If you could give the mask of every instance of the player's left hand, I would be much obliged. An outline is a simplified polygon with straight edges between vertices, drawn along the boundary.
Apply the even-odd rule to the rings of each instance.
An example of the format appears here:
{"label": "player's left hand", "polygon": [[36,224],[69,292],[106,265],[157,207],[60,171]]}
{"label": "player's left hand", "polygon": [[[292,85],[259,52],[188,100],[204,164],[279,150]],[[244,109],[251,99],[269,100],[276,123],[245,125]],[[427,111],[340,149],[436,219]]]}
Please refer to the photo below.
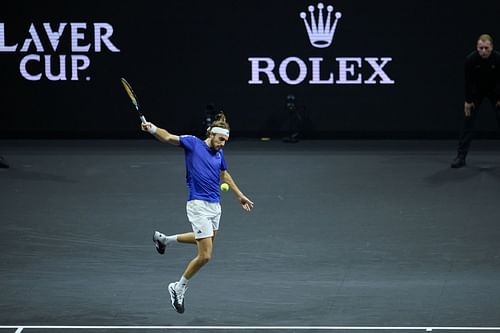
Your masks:
{"label": "player's left hand", "polygon": [[254,204],[254,203],[245,196],[243,196],[239,198],[240,204],[241,204],[243,209],[247,211],[251,211],[252,208],[253,210]]}

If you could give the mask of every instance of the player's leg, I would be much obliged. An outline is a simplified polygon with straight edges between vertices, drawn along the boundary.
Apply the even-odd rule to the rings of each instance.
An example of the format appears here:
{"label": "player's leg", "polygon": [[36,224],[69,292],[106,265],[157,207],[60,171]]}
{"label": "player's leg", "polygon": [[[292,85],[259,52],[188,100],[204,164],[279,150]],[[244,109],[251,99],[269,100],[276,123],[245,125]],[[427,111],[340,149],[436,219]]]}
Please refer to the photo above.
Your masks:
{"label": "player's leg", "polygon": [[212,237],[208,237],[210,238],[205,238],[196,240],[198,252],[195,258],[191,260],[183,274],[183,277],[188,280],[192,278],[203,266],[209,262],[212,256],[212,252],[213,246]]}
{"label": "player's leg", "polygon": [[[213,241],[218,228],[220,217],[220,205],[199,200],[195,200],[187,202],[187,214],[193,230],[193,233],[180,234],[180,240],[188,243],[192,241],[194,236],[197,247],[197,256],[191,260],[187,266],[180,280],[176,282],[170,283],[168,287],[173,307],[180,313],[184,313],[184,295],[187,289],[188,281],[210,260],[212,255]],[[179,241],[179,234],[176,239]]]}
{"label": "player's leg", "polygon": [[[221,209],[220,204],[203,202],[204,203],[192,205],[192,211],[188,215],[192,225],[193,233],[187,233],[182,235],[178,235],[177,240],[181,239],[183,241],[188,242],[192,241],[193,236],[197,245],[197,256],[191,260],[179,281],[179,287],[186,288],[189,280],[211,259],[212,253],[213,245],[219,226],[221,214]],[[192,214],[193,210],[198,212],[198,214]]]}
{"label": "player's leg", "polygon": [[[176,235],[177,237],[177,239],[176,239],[178,243],[197,244],[194,232],[189,232],[185,233]],[[212,242],[215,238],[216,234],[216,230],[214,230],[214,234],[212,238]]]}
{"label": "player's leg", "polygon": [[[186,289],[188,281],[206,264],[211,260],[212,254],[213,244],[217,231],[212,229],[204,234],[200,235],[195,241],[197,246],[197,255],[190,261],[185,270],[181,278],[177,283],[179,288]],[[198,224],[192,228],[196,228],[200,225]],[[210,227],[209,222],[208,222],[206,227]]]}
{"label": "player's leg", "polygon": [[[156,230],[153,235],[153,241],[157,250],[160,254],[164,254],[167,246],[168,246],[176,242],[178,243],[193,244],[197,244],[194,232],[188,232],[180,234],[170,235],[166,235]],[[215,240],[215,231],[211,241]]]}
{"label": "player's leg", "polygon": [[170,294],[172,305],[177,312],[182,314],[184,311],[184,296],[187,289],[187,282],[211,259],[213,246],[212,237],[205,238],[196,240],[198,251],[197,256],[190,261],[185,270],[180,280],[169,284],[168,289]]}
{"label": "player's leg", "polygon": [[196,244],[196,240],[194,232],[185,232],[187,233],[179,234],[177,236],[177,242],[182,243],[192,244]]}

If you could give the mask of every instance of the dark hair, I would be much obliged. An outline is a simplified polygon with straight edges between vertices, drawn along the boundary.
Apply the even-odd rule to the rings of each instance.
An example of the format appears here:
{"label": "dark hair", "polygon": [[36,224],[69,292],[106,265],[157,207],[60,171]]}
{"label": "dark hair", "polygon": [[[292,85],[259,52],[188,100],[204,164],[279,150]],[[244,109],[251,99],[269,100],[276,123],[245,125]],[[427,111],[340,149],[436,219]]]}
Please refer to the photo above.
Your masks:
{"label": "dark hair", "polygon": [[218,127],[222,128],[227,129],[229,130],[230,128],[225,115],[221,110],[215,117],[215,119],[209,127],[208,126],[207,132],[207,136],[210,136],[211,132],[211,129],[214,127]]}

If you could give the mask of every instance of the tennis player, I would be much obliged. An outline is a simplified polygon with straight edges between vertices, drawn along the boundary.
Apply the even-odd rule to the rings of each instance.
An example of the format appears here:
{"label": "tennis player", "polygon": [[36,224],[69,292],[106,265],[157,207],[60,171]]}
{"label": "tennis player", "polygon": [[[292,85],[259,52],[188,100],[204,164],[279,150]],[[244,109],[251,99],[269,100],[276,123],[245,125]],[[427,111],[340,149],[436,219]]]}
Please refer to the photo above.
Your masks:
{"label": "tennis player", "polygon": [[227,183],[237,198],[244,210],[249,211],[253,208],[254,203],[242,193],[229,173],[222,149],[229,138],[229,126],[224,115],[221,111],[207,130],[207,138],[203,140],[191,135],[185,135],[177,136],[149,122],[141,124],[142,130],[150,133],[161,142],[166,142],[184,148],[185,156],[187,188],[188,186],[187,216],[193,231],[181,234],[168,236],[156,230],[153,235],[153,241],[158,252],[163,255],[167,247],[174,242],[196,244],[198,252],[196,257],[189,262],[179,281],[170,283],[168,287],[172,305],[178,313],[184,313],[184,298],[188,282],[211,258],[214,239],[219,228],[219,223],[221,215],[220,196],[220,181]]}

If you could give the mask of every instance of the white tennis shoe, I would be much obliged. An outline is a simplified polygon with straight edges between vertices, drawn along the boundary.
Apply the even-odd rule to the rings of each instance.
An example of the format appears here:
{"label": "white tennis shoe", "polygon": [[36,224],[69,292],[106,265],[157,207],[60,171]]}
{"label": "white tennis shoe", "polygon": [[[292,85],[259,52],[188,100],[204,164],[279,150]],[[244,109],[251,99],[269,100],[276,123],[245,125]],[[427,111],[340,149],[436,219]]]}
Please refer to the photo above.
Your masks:
{"label": "white tennis shoe", "polygon": [[167,237],[163,234],[157,231],[155,231],[153,235],[153,241],[155,245],[155,247],[158,253],[163,255],[165,253],[166,247],[166,246],[163,240]]}
{"label": "white tennis shoe", "polygon": [[183,313],[184,311],[184,295],[187,289],[188,288],[178,288],[178,282],[173,282],[168,285],[168,289],[170,294],[171,302],[174,309],[179,313]]}

